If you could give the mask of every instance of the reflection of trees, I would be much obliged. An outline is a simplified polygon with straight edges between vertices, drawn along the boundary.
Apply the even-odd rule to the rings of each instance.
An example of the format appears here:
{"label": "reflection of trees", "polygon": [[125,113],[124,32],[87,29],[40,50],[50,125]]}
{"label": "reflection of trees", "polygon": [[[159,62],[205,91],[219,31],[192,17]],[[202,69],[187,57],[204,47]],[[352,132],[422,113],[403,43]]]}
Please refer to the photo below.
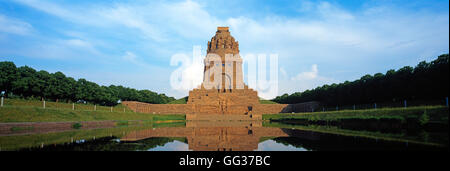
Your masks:
{"label": "reflection of trees", "polygon": [[94,140],[87,141],[83,143],[78,143],[62,144],[45,146],[42,148],[37,147],[29,149],[21,149],[24,151],[29,151],[27,150],[36,151],[94,151],[142,151],[165,145],[167,143],[177,140],[182,142],[187,143],[186,138],[170,138],[162,137],[150,138],[142,140],[131,142],[125,142],[115,141],[118,139],[115,137],[105,137]]}
{"label": "reflection of trees", "polygon": [[307,150],[316,151],[336,151],[359,150],[435,150],[440,151],[448,147],[444,147],[444,148],[436,146],[426,146],[418,144],[398,142],[392,141],[382,141],[384,140],[366,138],[347,136],[343,136],[327,134],[321,134],[318,140],[307,139],[300,137],[280,137],[272,139],[276,142],[285,145],[290,145],[299,148],[303,148]]}
{"label": "reflection of trees", "polygon": [[[441,140],[439,144],[433,143],[428,143],[430,138],[428,133],[423,133],[421,138],[426,140],[425,141],[413,140],[418,138],[408,137],[402,134],[389,134],[378,132],[360,131],[341,129],[333,127],[314,125],[305,126],[280,124],[273,125],[279,127],[287,126],[290,128],[281,128],[285,133],[289,135],[288,137],[280,137],[272,139],[277,143],[281,143],[285,145],[291,145],[295,147],[301,147],[306,149],[315,151],[358,150],[441,150],[449,147],[446,146],[442,146],[441,143],[448,144],[448,140]],[[432,137],[438,137],[437,135],[443,136],[439,133]],[[295,127],[297,129],[291,129]]]}
{"label": "reflection of trees", "polygon": [[[375,128],[369,129],[369,131],[363,129],[364,125],[345,126],[338,127],[338,126],[310,125],[293,124],[293,123],[286,124],[281,122],[273,122],[269,123],[265,123],[264,126],[269,127],[277,127],[282,128],[283,131],[291,137],[299,137],[305,139],[312,140],[316,139],[317,140],[325,141],[324,138],[328,137],[327,134],[332,134],[337,136],[341,136],[352,137],[359,139],[370,139],[374,141],[394,141],[400,144],[413,144],[427,146],[443,147],[447,148],[448,144],[448,132],[442,131],[433,131],[424,133],[420,133],[426,130],[413,128],[409,129],[395,129],[395,122],[393,127],[390,127],[389,122],[388,124],[379,126],[383,129],[378,130]],[[362,124],[370,125],[370,122],[362,122]],[[347,129],[352,128],[354,129]]]}
{"label": "reflection of trees", "polygon": [[[109,137],[120,137],[134,131],[150,129],[154,128],[173,127],[184,127],[186,123],[182,122],[175,122],[171,123],[155,123],[140,125],[129,125],[121,126],[114,128],[87,129],[75,130],[63,130],[62,132],[58,132],[58,130],[53,130],[57,132],[46,133],[42,133],[22,135],[4,136],[0,136],[0,149],[5,150],[18,150],[26,148],[39,147],[43,144],[45,146],[50,144],[54,147],[54,144],[69,144],[74,141],[83,140],[90,141],[95,139],[99,139]],[[185,140],[179,139],[180,142]],[[173,137],[171,136],[165,136],[168,137]]]}
{"label": "reflection of trees", "polygon": [[344,150],[342,151],[351,150],[405,150],[407,146],[403,144],[386,142],[377,142],[374,140],[360,138],[339,136],[333,135],[328,135],[324,137],[319,141],[308,140],[298,137],[280,137],[273,139],[275,142],[280,143],[286,145],[291,145],[298,148],[302,148],[313,151],[339,151]]}
{"label": "reflection of trees", "polygon": [[382,142],[378,143],[372,140],[359,138],[339,136],[335,135],[327,135],[323,134],[318,140],[307,139],[300,137],[282,137],[274,138],[273,140],[278,143],[285,145],[289,145],[293,146],[297,148],[303,148],[309,151],[327,151],[348,150],[385,150],[389,148],[388,142],[385,147]]}

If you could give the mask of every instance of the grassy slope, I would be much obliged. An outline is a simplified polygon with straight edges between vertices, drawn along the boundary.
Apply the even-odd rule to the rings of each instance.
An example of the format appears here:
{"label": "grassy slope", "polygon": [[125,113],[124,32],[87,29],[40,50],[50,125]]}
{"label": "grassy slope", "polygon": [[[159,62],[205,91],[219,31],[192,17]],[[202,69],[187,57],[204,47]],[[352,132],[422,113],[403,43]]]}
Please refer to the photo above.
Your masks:
{"label": "grassy slope", "polygon": [[111,107],[107,106],[95,106],[95,112],[94,109],[94,105],[90,104],[85,104],[75,103],[75,110],[72,110],[72,103],[56,102],[46,102],[46,108],[43,110],[43,102],[36,100],[12,99],[5,99],[4,106],[0,108],[0,122],[49,122],[72,121],[89,121],[112,120],[153,120],[157,121],[168,120],[184,120],[185,116],[180,114],[174,115],[161,115],[138,113],[133,112],[127,107],[120,104],[113,107],[111,113]]}
{"label": "grassy slope", "polygon": [[148,114],[129,112],[120,112],[98,111],[75,110],[67,109],[55,109],[49,108],[45,109],[37,107],[26,107],[7,106],[0,108],[0,122],[45,122],[68,121],[89,121],[112,120],[184,120],[185,116],[183,115],[164,115]]}
{"label": "grassy slope", "polygon": [[[19,106],[38,107],[43,107],[43,102],[38,100],[13,99],[4,99],[4,105],[7,106]],[[74,103],[75,107],[75,110],[94,110],[94,108],[98,111],[110,111],[112,107],[108,106],[102,106],[90,104]],[[72,103],[56,102],[46,101],[45,104],[46,108],[68,109],[72,109],[73,105]],[[117,104],[119,105],[113,106],[113,111],[124,112],[132,112],[129,108],[121,104]]]}
{"label": "grassy slope", "polygon": [[278,103],[268,100],[259,100],[260,102],[260,104],[278,104]]}
{"label": "grassy slope", "polygon": [[263,120],[272,120],[295,119],[304,119],[312,121],[336,121],[342,119],[397,119],[401,120],[412,119],[418,119],[424,115],[425,110],[430,122],[448,123],[448,118],[449,112],[448,107],[440,106],[418,106],[420,107],[398,108],[385,108],[381,109],[361,110],[352,110],[334,111],[322,112],[308,113],[286,114],[275,114],[263,115]]}
{"label": "grassy slope", "polygon": [[179,99],[169,102],[168,104],[187,104],[188,97],[184,97]]}

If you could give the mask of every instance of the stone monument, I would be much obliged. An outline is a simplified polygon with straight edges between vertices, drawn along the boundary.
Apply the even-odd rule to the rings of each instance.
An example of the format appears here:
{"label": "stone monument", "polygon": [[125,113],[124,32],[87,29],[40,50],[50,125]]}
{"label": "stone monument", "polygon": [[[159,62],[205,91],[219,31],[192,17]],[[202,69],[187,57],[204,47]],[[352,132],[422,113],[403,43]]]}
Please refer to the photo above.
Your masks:
{"label": "stone monument", "polygon": [[243,60],[239,54],[239,43],[231,35],[228,27],[218,27],[216,34],[208,43],[207,50],[207,54],[204,60],[204,72],[202,84],[197,88],[189,92],[188,105],[192,105],[193,108],[191,112],[187,114],[190,119],[194,119],[196,117],[208,118],[215,117],[220,117],[224,115],[235,115],[233,116],[224,116],[227,117],[232,117],[253,118],[252,110],[255,105],[259,104],[259,99],[256,91],[249,88],[244,84],[243,77]]}

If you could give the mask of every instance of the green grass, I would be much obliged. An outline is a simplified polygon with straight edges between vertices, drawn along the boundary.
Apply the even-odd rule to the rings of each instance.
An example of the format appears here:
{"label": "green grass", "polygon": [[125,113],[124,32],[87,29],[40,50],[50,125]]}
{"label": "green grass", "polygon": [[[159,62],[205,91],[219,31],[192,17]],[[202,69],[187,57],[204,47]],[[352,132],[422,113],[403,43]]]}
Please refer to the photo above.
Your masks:
{"label": "green grass", "polygon": [[111,113],[111,107],[105,106],[96,106],[94,111],[94,105],[86,104],[81,104],[75,103],[75,110],[73,110],[72,103],[56,102],[46,102],[46,109],[43,108],[43,102],[36,100],[14,99],[5,99],[4,106],[0,108],[0,122],[51,122],[74,121],[97,121],[110,120],[123,121],[128,123],[120,123],[118,124],[129,125],[128,120],[155,121],[178,120],[176,121],[185,120],[185,115],[181,114],[165,115],[167,114],[154,114],[136,113],[132,111],[127,107],[121,104],[114,106]]}
{"label": "green grass", "polygon": [[179,114],[174,115],[176,114],[172,115],[155,115],[153,118],[154,121],[159,121],[174,120],[184,120],[186,119],[185,115]]}
{"label": "green grass", "polygon": [[186,122],[182,121],[177,121],[173,122],[156,122],[152,124],[153,126],[153,128],[157,128],[172,127],[186,127]]}
{"label": "green grass", "polygon": [[279,104],[275,102],[270,100],[259,100],[260,104]]}
{"label": "green grass", "polygon": [[116,124],[118,126],[129,125],[130,124],[129,121],[117,121]]}
{"label": "green grass", "polygon": [[[72,110],[74,104],[75,111],[76,110],[87,110],[106,111],[110,112],[111,111],[111,107],[109,106],[103,106],[91,104],[75,103],[56,102],[46,101],[45,103],[45,107],[51,109],[68,109]],[[4,99],[4,106],[21,106],[26,107],[24,106],[33,107],[38,107],[43,108],[43,101],[36,100],[16,99],[11,99],[7,98],[9,99]],[[133,111],[126,106],[121,104],[117,105],[112,107],[113,111],[114,112],[131,112]]]}
{"label": "green grass", "polygon": [[189,97],[184,97],[170,102],[167,104],[187,104],[188,98]]}
{"label": "green grass", "polygon": [[286,114],[288,113],[278,114],[269,114],[263,115],[263,120],[283,120],[296,119],[312,121],[336,121],[344,119],[391,119],[403,121],[410,119],[436,123],[448,124],[448,119],[449,111],[448,107],[442,106],[417,106],[419,107],[397,108],[384,108],[380,109],[360,110],[352,110],[332,111],[324,112],[304,113]]}
{"label": "green grass", "polygon": [[35,128],[33,127],[17,127],[13,126],[15,127],[11,127],[11,131],[15,132],[18,131],[25,131],[26,130],[27,131],[32,130]]}
{"label": "green grass", "polygon": [[166,120],[184,120],[185,115],[179,114],[168,115],[164,114],[150,114],[130,112],[121,112],[99,111],[74,110],[68,109],[60,109],[48,108],[44,109],[40,107],[20,106],[5,106],[0,108],[0,122],[51,122],[74,121],[95,121],[114,120],[118,121],[131,120],[159,120],[157,121]]}

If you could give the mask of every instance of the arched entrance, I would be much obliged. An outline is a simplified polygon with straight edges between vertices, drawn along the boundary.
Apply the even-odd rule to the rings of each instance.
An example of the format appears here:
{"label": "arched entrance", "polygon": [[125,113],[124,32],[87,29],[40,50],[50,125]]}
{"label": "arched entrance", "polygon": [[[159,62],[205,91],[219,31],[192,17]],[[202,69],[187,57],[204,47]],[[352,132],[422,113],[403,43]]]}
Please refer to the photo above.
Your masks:
{"label": "arched entrance", "polygon": [[222,73],[222,82],[221,86],[222,84],[221,88],[223,92],[226,92],[227,90],[230,91],[232,90],[232,79],[228,74],[224,73]]}

